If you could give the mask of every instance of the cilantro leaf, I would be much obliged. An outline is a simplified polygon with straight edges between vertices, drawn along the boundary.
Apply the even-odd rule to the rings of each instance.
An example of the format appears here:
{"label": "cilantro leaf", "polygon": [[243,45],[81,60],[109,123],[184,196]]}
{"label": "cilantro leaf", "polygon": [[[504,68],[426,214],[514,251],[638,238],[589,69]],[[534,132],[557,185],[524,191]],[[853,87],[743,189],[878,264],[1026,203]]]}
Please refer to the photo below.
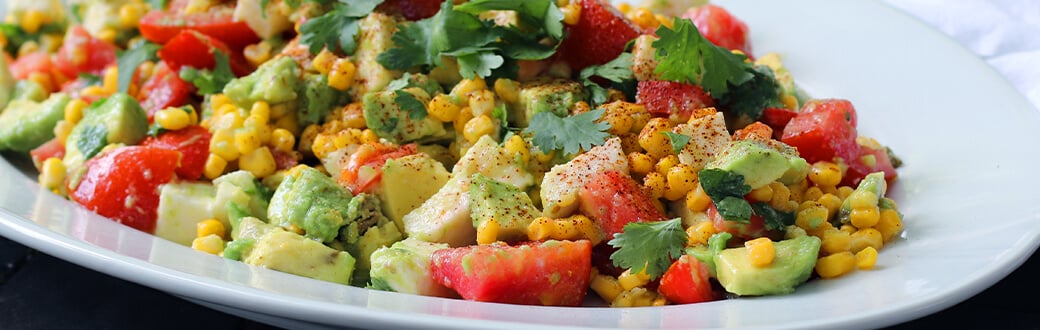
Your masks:
{"label": "cilantro leaf", "polygon": [[415,96],[410,93],[403,91],[396,91],[394,101],[404,110],[408,112],[411,119],[424,119],[427,115],[427,110],[425,106],[422,102],[415,98]]}
{"label": "cilantro leaf", "polygon": [[353,54],[357,46],[354,38],[360,29],[359,20],[373,11],[383,0],[361,0],[345,1],[341,0],[333,5],[333,9],[324,15],[310,19],[300,26],[301,43],[308,46],[309,51],[313,54],[318,54],[324,47],[338,54]]}
{"label": "cilantro leaf", "polygon": [[221,51],[216,51],[213,53],[216,64],[212,70],[206,69],[201,70],[190,67],[183,67],[178,75],[185,81],[189,82],[196,86],[200,94],[214,94],[219,93],[224,89],[225,85],[236,77],[231,69],[228,56]]}
{"label": "cilantro leaf", "polygon": [[474,0],[459,5],[455,7],[456,11],[477,15],[490,10],[504,10],[515,11],[518,15],[522,23],[531,26],[537,26],[546,31],[550,37],[558,40],[562,39],[564,29],[563,20],[564,16],[561,10],[556,6],[556,2],[552,0],[528,0],[524,1],[508,0]]}
{"label": "cilantro leaf", "polygon": [[727,196],[720,200],[715,202],[716,209],[725,220],[743,223],[750,223],[750,220],[753,210],[749,202],[741,197]]}
{"label": "cilantro leaf", "polygon": [[756,66],[750,71],[753,75],[752,79],[741,85],[733,87],[729,93],[720,98],[719,104],[735,114],[747,116],[749,118],[759,118],[766,107],[780,107],[782,104],[779,98],[779,86],[775,79],[772,70],[767,67],[761,66]]}
{"label": "cilantro leaf", "polygon": [[649,222],[642,223],[634,222],[625,225],[622,233],[616,234],[614,238],[607,243],[611,246],[619,249],[609,256],[614,265],[629,269],[634,273],[645,271],[652,279],[661,276],[671,264],[673,259],[677,259],[682,256],[687,237],[682,227],[681,218],[676,218],[667,221]]}
{"label": "cilantro leaf", "polygon": [[678,133],[668,132],[670,131],[665,131],[660,133],[666,135],[669,139],[673,150],[677,155],[682,151],[692,138],[690,136]]}
{"label": "cilantro leaf", "polygon": [[440,56],[444,53],[460,52],[468,49],[472,51],[485,47],[494,41],[498,36],[490,28],[490,24],[482,21],[477,17],[467,13],[455,11],[451,2],[445,1],[437,14],[432,17],[399,26],[399,30],[391,37],[395,47],[386,50],[377,57],[378,62],[389,69],[406,69],[420,65],[441,65]]}
{"label": "cilantro leaf", "polygon": [[90,159],[99,153],[108,143],[108,128],[103,124],[99,124],[95,125],[85,126],[80,136],[80,139],[76,140],[76,146],[82,153],[86,159]]}
{"label": "cilantro leaf", "polygon": [[158,59],[156,53],[160,47],[159,45],[145,41],[121,53],[117,59],[117,68],[118,72],[117,83],[117,92],[127,93],[129,87],[138,66],[145,61],[154,61]]}
{"label": "cilantro leaf", "polygon": [[597,83],[591,80],[592,77],[597,76],[615,83],[621,83],[627,80],[634,79],[634,74],[631,69],[633,62],[631,53],[622,53],[616,58],[604,64],[587,67],[580,72],[579,77],[582,84],[590,93],[590,100],[592,104],[597,105],[606,102],[608,95],[607,89],[601,86]]}
{"label": "cilantro leaf", "polygon": [[742,197],[751,191],[750,186],[744,184],[744,177],[736,173],[720,169],[704,169],[699,172],[698,176],[701,186],[715,204],[716,208],[725,220],[742,222],[745,223],[749,222],[753,211],[750,204]]}
{"label": "cilantro leaf", "polygon": [[[492,118],[498,119],[503,132],[508,132],[508,109],[504,103],[496,106],[492,112]],[[505,139],[502,140],[505,141]]]}
{"label": "cilantro leaf", "polygon": [[660,62],[654,73],[661,74],[662,79],[673,81],[691,83],[700,85],[714,97],[719,98],[724,97],[729,91],[730,86],[735,86],[745,83],[753,78],[750,64],[744,62],[746,56],[734,54],[727,49],[716,46],[702,36],[690,19],[675,18],[673,30],[662,25],[656,32],[660,38],[653,42],[652,46],[657,49],[656,57]]}
{"label": "cilantro leaf", "polygon": [[484,51],[473,54],[468,54],[456,57],[459,67],[459,71],[462,77],[467,79],[471,79],[475,77],[486,77],[491,75],[492,70],[502,66],[505,58],[490,51]]}
{"label": "cilantro leaf", "polygon": [[588,150],[597,145],[602,145],[611,134],[604,132],[611,127],[607,122],[595,122],[602,117],[604,109],[598,109],[567,117],[560,117],[551,112],[541,112],[534,115],[531,120],[529,126],[523,131],[533,135],[532,141],[542,152],[547,154],[553,150],[561,150],[567,155],[571,155],[583,150]]}
{"label": "cilantro leaf", "polygon": [[101,77],[97,75],[88,73],[80,73],[77,78],[84,82],[86,86],[90,86],[101,85],[103,82]]}
{"label": "cilantro leaf", "polygon": [[791,212],[782,212],[772,207],[767,203],[763,202],[758,202],[750,205],[755,214],[761,216],[764,220],[766,230],[777,230],[784,231],[786,226],[795,224],[795,214]]}

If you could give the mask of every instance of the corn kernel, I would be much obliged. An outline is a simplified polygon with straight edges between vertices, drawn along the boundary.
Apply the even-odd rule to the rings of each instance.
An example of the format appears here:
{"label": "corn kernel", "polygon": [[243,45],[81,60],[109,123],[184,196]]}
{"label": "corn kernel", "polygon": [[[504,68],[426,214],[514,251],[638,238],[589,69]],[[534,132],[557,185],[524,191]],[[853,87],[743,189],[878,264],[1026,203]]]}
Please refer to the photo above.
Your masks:
{"label": "corn kernel", "polygon": [[599,274],[597,275],[593,276],[590,282],[590,288],[605,301],[610,302],[614,301],[619,294],[624,291],[617,279],[611,276]]}
{"label": "corn kernel", "polygon": [[659,23],[656,17],[649,9],[643,8],[639,8],[634,11],[629,13],[628,18],[634,23],[643,29],[652,29],[656,28]]}
{"label": "corn kernel", "polygon": [[712,222],[710,221],[704,221],[689,227],[686,231],[688,237],[687,246],[701,245],[705,245],[710,237],[717,232]]}
{"label": "corn kernel", "polygon": [[475,91],[469,94],[469,106],[474,114],[474,116],[479,116],[484,115],[491,116],[495,107],[495,100],[493,91],[486,90]]}
{"label": "corn kernel", "polygon": [[712,202],[710,198],[699,184],[687,194],[685,200],[687,208],[691,211],[696,212],[702,212],[706,211]]}
{"label": "corn kernel", "polygon": [[483,222],[478,226],[477,231],[477,243],[483,245],[490,244],[498,240],[497,236],[500,229],[500,226],[497,221],[493,218]]}
{"label": "corn kernel", "polygon": [[863,229],[860,229],[851,234],[852,244],[850,251],[856,253],[867,247],[872,247],[877,250],[880,250],[883,246],[883,239],[881,233],[877,230],[873,228],[867,228]]}
{"label": "corn kernel", "polygon": [[[252,66],[257,67],[271,59],[272,52],[272,48],[270,43],[266,41],[262,41],[258,43],[246,46],[243,50],[243,55],[245,58]],[[328,67],[326,67],[326,71],[320,73],[324,74],[328,74]],[[318,61],[316,57],[315,62]]]}
{"label": "corn kernel", "polygon": [[639,135],[639,145],[645,149],[652,157],[660,159],[670,154],[674,153],[668,136],[662,133],[671,130],[671,124],[667,118],[653,118],[643,127]]}
{"label": "corn kernel", "polygon": [[835,195],[827,193],[829,194],[824,194],[817,200],[828,209],[828,218],[832,218],[839,210],[842,203],[841,199]]}
{"label": "corn kernel", "polygon": [[752,200],[760,202],[768,202],[772,199],[773,193],[772,187],[768,185],[755,189],[750,192],[749,196]]}
{"label": "corn kernel", "polygon": [[465,139],[471,143],[476,143],[479,138],[485,135],[489,135],[493,134],[495,130],[495,126],[492,119],[486,115],[481,115],[470,120],[465,124],[463,132]]}
{"label": "corn kernel", "polygon": [[870,191],[857,191],[848,196],[850,205],[853,209],[876,208],[878,204],[878,196],[874,193]]}
{"label": "corn kernel", "polygon": [[244,127],[235,130],[234,139],[235,146],[239,153],[243,155],[250,153],[261,146],[262,142],[256,130],[250,127]]}
{"label": "corn kernel", "polygon": [[850,218],[852,225],[860,229],[873,227],[878,224],[880,217],[880,213],[877,207],[868,207],[866,208],[855,208],[851,211]]}
{"label": "corn kernel", "polygon": [[470,120],[474,118],[474,116],[469,106],[461,108],[459,112],[453,123],[454,129],[455,127],[456,132],[464,132],[465,126]]}
{"label": "corn kernel", "polygon": [[223,251],[224,247],[224,242],[219,236],[215,235],[210,235],[208,236],[195,238],[192,242],[192,248],[196,250],[204,252],[215,255],[219,255]]}
{"label": "corn kernel", "polygon": [[679,163],[678,157],[674,155],[667,155],[667,156],[660,158],[655,165],[655,171],[665,176],[671,168],[675,166]]}
{"label": "corn kernel", "polygon": [[683,197],[686,193],[698,186],[698,178],[697,174],[692,167],[686,164],[677,163],[666,171],[667,184],[680,192]]}
{"label": "corn kernel", "polygon": [[833,278],[841,276],[850,272],[856,267],[856,257],[850,252],[845,251],[819,258],[815,267],[816,273],[822,278]]}
{"label": "corn kernel", "polygon": [[649,282],[649,276],[644,272],[636,273],[632,273],[631,270],[626,270],[618,277],[618,281],[621,285],[624,290],[631,290],[634,288],[641,287],[645,285]]}
{"label": "corn kernel", "polygon": [[820,186],[835,186],[841,181],[842,177],[840,168],[835,164],[831,162],[820,161],[813,164],[808,176],[809,180]]}
{"label": "corn kernel", "polygon": [[753,266],[760,267],[765,267],[771,265],[775,257],[775,247],[773,242],[769,238],[763,237],[744,242],[745,248],[747,248],[749,260]]}
{"label": "corn kernel", "polygon": [[468,98],[471,93],[476,91],[485,90],[488,88],[484,79],[478,77],[473,79],[464,79],[454,86],[450,94],[453,96],[459,97],[468,101]]}
{"label": "corn kernel", "polygon": [[219,156],[215,154],[210,154],[207,158],[204,167],[204,175],[209,179],[214,179],[222,175],[227,165],[227,161]]}
{"label": "corn kernel", "polygon": [[190,115],[182,109],[173,107],[170,107],[156,112],[154,119],[157,124],[164,129],[169,130],[180,130],[190,125]]}
{"label": "corn kernel", "polygon": [[500,78],[495,81],[494,86],[495,92],[499,98],[508,103],[515,103],[519,101],[519,97],[520,83],[514,80],[504,78]]}
{"label": "corn kernel", "polygon": [[428,111],[429,115],[441,122],[453,122],[459,115],[461,108],[448,98],[450,97],[446,94],[440,94],[432,98],[428,106]]}
{"label": "corn kernel", "polygon": [[255,149],[249,153],[243,154],[239,160],[239,168],[251,172],[256,178],[262,178],[271,175],[276,171],[276,163],[270,151],[267,147],[261,147]]}
{"label": "corn kernel", "polygon": [[847,198],[854,192],[854,188],[847,186],[841,186],[843,187],[838,187],[836,193],[829,192],[825,191],[825,193],[831,193],[836,195],[841,199],[843,200]]}
{"label": "corn kernel", "polygon": [[341,59],[336,60],[333,65],[328,77],[328,85],[340,91],[345,91],[353,84],[355,79],[356,67],[354,63],[347,59]]}
{"label": "corn kernel", "polygon": [[72,124],[64,120],[60,120],[55,126],[53,130],[54,130],[54,134],[57,140],[63,145],[65,145],[65,142],[75,125]]}
{"label": "corn kernel", "polygon": [[134,3],[130,2],[120,7],[118,14],[118,18],[121,26],[125,28],[130,28],[137,27],[140,19],[144,14],[145,10],[140,3]]}
{"label": "corn kernel", "polygon": [[60,189],[64,184],[66,173],[66,169],[62,160],[56,157],[52,157],[45,160],[42,165],[38,180],[41,186],[49,190]]}
{"label": "corn kernel", "polygon": [[562,7],[560,9],[564,16],[563,22],[568,25],[575,25],[579,22],[581,14],[581,6],[576,3],[572,3]]}
{"label": "corn kernel", "polygon": [[831,229],[823,232],[821,240],[821,251],[827,254],[833,254],[850,251],[851,247],[851,237],[849,233],[835,229]]}
{"label": "corn kernel", "polygon": [[295,144],[295,137],[292,133],[284,129],[278,128],[272,131],[271,147],[278,151],[286,153],[292,152]]}
{"label": "corn kernel", "polygon": [[333,64],[337,59],[335,55],[326,48],[320,52],[316,55],[312,61],[312,65],[314,69],[320,73],[327,75],[332,70]]}
{"label": "corn kernel", "polygon": [[196,237],[203,237],[211,235],[215,235],[222,238],[226,238],[226,229],[223,223],[216,219],[208,219],[198,222],[196,225]]}
{"label": "corn kernel", "polygon": [[291,113],[280,117],[275,121],[274,126],[277,128],[281,128],[287,130],[291,132],[295,135],[300,133],[301,128],[300,127],[295,113]]}
{"label": "corn kernel", "polygon": [[666,182],[664,176],[657,172],[649,172],[644,178],[644,185],[647,189],[649,194],[653,199],[662,198],[666,190]]}
{"label": "corn kernel", "polygon": [[361,132],[361,136],[360,138],[362,143],[373,143],[381,141],[377,134],[373,130],[369,129],[365,129]]}
{"label": "corn kernel", "polygon": [[875,266],[878,256],[878,251],[872,247],[866,247],[855,254],[857,267],[862,270],[866,270],[871,269]]}
{"label": "corn kernel", "polygon": [[879,222],[873,227],[881,233],[883,242],[888,243],[902,231],[902,223],[900,215],[895,209],[886,209],[881,211]]}
{"label": "corn kernel", "polygon": [[769,184],[773,191],[772,199],[770,201],[770,206],[779,210],[783,211],[791,209],[788,202],[791,200],[791,190],[786,186],[781,183],[777,182],[773,182]]}
{"label": "corn kernel", "polygon": [[811,205],[797,212],[795,220],[796,225],[808,231],[816,230],[828,220],[827,216],[828,212],[826,208],[817,202],[808,201],[810,202],[804,202]]}
{"label": "corn kernel", "polygon": [[45,73],[41,72],[33,72],[29,74],[28,79],[40,85],[43,89],[49,93],[55,91],[56,87],[50,74]]}
{"label": "corn kernel", "polygon": [[531,154],[528,148],[526,143],[520,135],[514,135],[505,141],[504,146],[509,154],[514,155],[514,157],[518,155],[523,164],[526,164],[530,159]]}
{"label": "corn kernel", "polygon": [[235,145],[235,141],[234,134],[231,129],[219,129],[214,131],[211,138],[209,148],[210,153],[216,154],[227,161],[237,160],[241,154]]}

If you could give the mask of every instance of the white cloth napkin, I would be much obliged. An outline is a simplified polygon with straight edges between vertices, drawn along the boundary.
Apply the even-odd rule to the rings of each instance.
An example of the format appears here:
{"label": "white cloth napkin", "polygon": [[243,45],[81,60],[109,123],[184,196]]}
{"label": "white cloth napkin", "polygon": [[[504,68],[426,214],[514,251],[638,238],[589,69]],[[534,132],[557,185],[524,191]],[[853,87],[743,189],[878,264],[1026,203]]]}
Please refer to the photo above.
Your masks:
{"label": "white cloth napkin", "polygon": [[1006,77],[1036,108],[1040,111],[1040,1],[1031,0],[883,0],[887,3],[912,15],[936,28],[955,39],[978,55]]}

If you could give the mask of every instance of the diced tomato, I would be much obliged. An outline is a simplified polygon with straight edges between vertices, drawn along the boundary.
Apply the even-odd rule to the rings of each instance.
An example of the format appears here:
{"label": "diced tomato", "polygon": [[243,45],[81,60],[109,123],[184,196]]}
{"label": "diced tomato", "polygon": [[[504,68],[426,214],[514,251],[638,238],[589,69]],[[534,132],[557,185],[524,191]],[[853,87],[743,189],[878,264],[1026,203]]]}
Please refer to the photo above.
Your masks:
{"label": "diced tomato", "polygon": [[687,18],[693,21],[699,32],[708,40],[717,46],[732,50],[739,50],[750,57],[752,56],[752,48],[748,36],[748,27],[744,22],[734,17],[725,9],[719,6],[712,4],[705,4],[707,5],[693,7],[681,16]]}
{"label": "diced tomato", "polygon": [[194,30],[221,40],[233,49],[241,49],[260,40],[256,33],[243,21],[234,21],[233,16],[234,8],[226,6],[216,6],[204,13],[179,13],[174,10],[158,11],[151,11],[140,19],[139,30],[144,38],[155,43],[164,44],[183,30]]}
{"label": "diced tomato", "polygon": [[381,182],[382,168],[386,161],[390,159],[394,159],[417,153],[417,144],[409,144],[399,147],[391,146],[375,142],[365,144],[358,148],[354,153],[350,155],[346,165],[342,169],[339,182],[356,194],[369,191]]}
{"label": "diced tomato", "polygon": [[588,240],[570,241],[534,242],[518,246],[508,246],[503,243],[469,246],[438,250],[431,257],[431,272],[437,282],[458,292],[464,299],[477,301],[533,305],[560,306],[580,306],[585,296],[591,272],[591,244]]}
{"label": "diced tomato", "polygon": [[116,63],[116,46],[91,36],[82,26],[75,25],[66,32],[65,38],[54,59],[54,65],[66,78],[73,79],[82,73],[102,75],[105,68]]}
{"label": "diced tomato", "polygon": [[876,148],[871,146],[860,145],[856,157],[846,161],[848,169],[842,180],[842,185],[857,186],[862,179],[868,174],[878,172],[884,172],[886,181],[890,182],[897,177],[897,173],[885,148],[881,147]]}
{"label": "diced tomato", "polygon": [[796,148],[801,156],[810,163],[821,161],[834,161],[835,156],[845,160],[852,159],[858,152],[858,146],[855,141],[857,136],[855,111],[847,100],[830,99],[809,101],[784,129],[781,141]]}
{"label": "diced tomato", "polygon": [[635,180],[626,174],[616,171],[608,171],[595,174],[583,188],[580,194],[581,200],[580,204],[582,212],[597,223],[604,231],[608,240],[613,238],[614,234],[621,233],[626,224],[634,222],[644,222],[659,221],[665,219],[665,215],[654,206],[650,197]]}
{"label": "diced tomato", "polygon": [[671,265],[667,271],[662,275],[658,291],[670,302],[677,304],[686,304],[703,302],[715,300],[716,296],[712,289],[709,270],[707,266],[692,256],[687,255],[683,255]]}
{"label": "diced tomato", "polygon": [[140,144],[143,146],[173,150],[181,153],[180,165],[176,168],[176,172],[182,179],[193,180],[199,179],[202,175],[205,167],[205,163],[209,153],[209,145],[211,137],[210,132],[205,128],[197,125],[192,125],[179,130],[165,132],[155,137],[148,137]]}
{"label": "diced tomato", "polygon": [[157,53],[158,57],[162,59],[174,72],[179,72],[182,67],[186,66],[198,69],[213,69],[216,64],[214,52],[219,51],[228,56],[230,68],[238,76],[246,75],[251,71],[244,58],[240,53],[231,51],[226,44],[217,39],[193,30],[183,30],[163,46]]}
{"label": "diced tomato", "polygon": [[160,61],[156,66],[152,75],[141,87],[137,97],[143,107],[147,112],[149,119],[151,119],[155,112],[173,106],[181,106],[187,104],[191,101],[191,96],[195,90],[194,85],[184,81],[180,78],[177,72],[171,70],[164,61]]}
{"label": "diced tomato", "polygon": [[763,111],[762,115],[759,120],[773,129],[773,138],[778,140],[782,138],[784,129],[787,125],[799,112],[784,108],[767,107]]}
{"label": "diced tomato", "polygon": [[56,138],[55,138],[30,151],[30,156],[34,165],[38,171],[42,170],[42,165],[45,160],[49,158],[60,158],[64,157],[65,149],[61,142]]}
{"label": "diced tomato", "polygon": [[684,122],[690,118],[695,110],[714,106],[714,101],[709,94],[700,87],[690,84],[659,80],[640,81],[637,86],[637,93],[636,97],[637,103],[644,105],[652,115],[660,117],[670,117],[679,121]]}
{"label": "diced tomato", "polygon": [[440,7],[444,0],[387,0],[379,8],[384,11],[394,13],[399,13],[408,20],[416,21],[433,16],[439,11]]}
{"label": "diced tomato", "polygon": [[284,169],[288,169],[294,167],[299,163],[298,154],[296,153],[289,153],[277,150],[271,150],[273,156],[275,160],[276,165],[276,169],[280,170]]}
{"label": "diced tomato", "polygon": [[174,171],[178,166],[181,156],[179,152],[167,149],[138,146],[127,146],[103,153],[85,162],[85,172],[75,186],[68,186],[69,196],[72,200],[97,213],[139,230],[151,233],[155,226],[159,196],[159,186],[169,182],[175,177]]}
{"label": "diced tomato", "polygon": [[30,53],[20,56],[14,61],[10,62],[9,69],[13,77],[19,80],[23,80],[28,78],[30,74],[36,72],[49,73],[54,66],[49,53],[42,51]]}
{"label": "diced tomato", "polygon": [[754,214],[750,217],[748,223],[744,223],[736,221],[726,220],[719,213],[713,202],[707,210],[707,215],[713,222],[714,226],[718,232],[727,232],[731,234],[736,238],[745,239],[752,239],[760,237],[776,237],[776,231],[770,231],[766,229],[764,220],[761,216]]}
{"label": "diced tomato", "polygon": [[567,35],[559,47],[558,54],[569,63],[572,69],[577,72],[589,66],[602,64],[614,59],[623,52],[627,43],[640,35],[639,30],[627,19],[610,4],[602,0],[580,0],[581,8],[581,14],[578,22],[574,25],[569,26]]}

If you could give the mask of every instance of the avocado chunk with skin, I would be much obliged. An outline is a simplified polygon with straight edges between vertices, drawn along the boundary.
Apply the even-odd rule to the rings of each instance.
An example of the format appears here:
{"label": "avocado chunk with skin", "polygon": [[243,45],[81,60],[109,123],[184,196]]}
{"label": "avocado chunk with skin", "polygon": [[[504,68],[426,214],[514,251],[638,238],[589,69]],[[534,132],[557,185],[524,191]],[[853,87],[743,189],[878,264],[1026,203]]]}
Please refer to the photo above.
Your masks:
{"label": "avocado chunk with skin", "polygon": [[244,263],[320,280],[349,285],[354,270],[355,260],[348,252],[338,251],[319,242],[288,231],[271,231],[258,238],[246,256],[242,257]]}
{"label": "avocado chunk with skin", "polygon": [[540,212],[534,205],[530,197],[527,193],[512,185],[491,179],[478,173],[471,176],[469,188],[470,207],[473,224],[476,229],[490,221],[495,221],[498,227],[497,240],[508,242],[515,242],[527,239],[526,229]]}
{"label": "avocado chunk with skin", "polygon": [[398,158],[387,160],[382,169],[381,189],[376,191],[382,202],[382,208],[385,215],[396,223],[399,228],[404,228],[403,219],[405,214],[419,207],[426,200],[436,193],[450,179],[450,174],[441,163],[424,153],[419,153]]}
{"label": "avocado chunk with skin", "polygon": [[241,108],[249,109],[256,101],[265,101],[272,105],[296,100],[303,81],[303,75],[302,70],[292,58],[287,56],[273,59],[259,66],[256,71],[246,76],[234,79],[227,84],[223,91],[235,105]]}
{"label": "avocado chunk with skin", "polygon": [[75,169],[94,156],[106,145],[119,143],[127,145],[134,145],[147,135],[148,120],[146,112],[139,104],[137,100],[124,93],[116,93],[104,100],[95,102],[84,111],[83,118],[72,130],[66,140],[66,152],[63,162],[68,170]]}
{"label": "avocado chunk with skin", "polygon": [[15,100],[9,103],[7,107],[0,115],[0,150],[13,150],[19,152],[27,152],[41,145],[54,138],[54,126],[64,118],[64,108],[71,98],[63,93],[54,93],[46,100],[40,103],[28,100]]}
{"label": "avocado chunk with skin", "polygon": [[744,183],[753,189],[757,189],[781,178],[792,169],[808,168],[807,162],[802,157],[787,155],[756,141],[748,139],[733,142],[710,163],[704,168],[718,168],[739,174],[744,177]]}
{"label": "avocado chunk with skin", "polygon": [[527,127],[535,114],[542,112],[552,112],[559,116],[566,116],[574,104],[588,98],[581,83],[564,79],[539,79],[524,84],[521,88],[516,105],[510,108],[508,119],[511,125],[519,127]]}
{"label": "avocado chunk with skin", "polygon": [[[430,96],[420,89],[412,87],[405,90],[373,92],[367,94],[362,98],[363,112],[366,123],[378,136],[399,144],[417,141],[423,142],[445,140],[451,138],[450,132],[445,128],[445,124],[436,120],[427,114],[426,104],[430,102]],[[400,102],[411,102],[406,104]]]}
{"label": "avocado chunk with skin", "polygon": [[819,238],[807,235],[780,241],[774,243],[775,251],[775,258],[770,265],[763,267],[754,266],[750,261],[748,249],[744,247],[725,249],[714,256],[716,275],[719,282],[728,292],[744,296],[788,294],[794,291],[795,287],[807,281],[811,275],[816,264],[821,242]]}
{"label": "avocado chunk with skin", "polygon": [[316,169],[302,165],[292,168],[289,174],[281,183],[275,191],[270,203],[267,214],[270,223],[284,227],[294,226],[303,230],[306,237],[322,242],[330,242],[339,235],[340,228],[349,223],[350,212],[348,205],[352,197],[351,193],[339,185],[333,180]]}
{"label": "avocado chunk with skin", "polygon": [[372,289],[429,296],[450,297],[454,295],[454,291],[434,281],[431,271],[431,255],[438,250],[449,248],[448,244],[425,242],[414,238],[410,238],[395,243],[388,247],[379,248],[372,253],[370,276]]}

